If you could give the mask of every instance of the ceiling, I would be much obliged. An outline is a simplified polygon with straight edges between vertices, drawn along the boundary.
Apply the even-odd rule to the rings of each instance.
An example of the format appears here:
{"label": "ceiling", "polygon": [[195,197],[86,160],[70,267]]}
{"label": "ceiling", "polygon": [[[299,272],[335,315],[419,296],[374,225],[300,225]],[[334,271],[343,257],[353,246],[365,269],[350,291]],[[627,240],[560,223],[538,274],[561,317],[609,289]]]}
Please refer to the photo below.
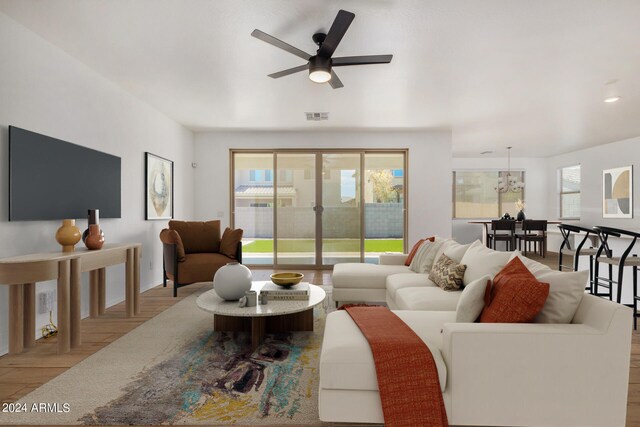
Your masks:
{"label": "ceiling", "polygon": [[[289,130],[360,129],[451,129],[455,156],[477,156],[481,151],[493,150],[495,155],[504,156],[506,146],[513,145],[513,156],[548,156],[640,135],[640,0],[370,0],[362,1],[130,0],[94,1],[81,0],[0,0],[1,11],[175,120],[194,130],[235,129]],[[393,53],[392,64],[345,67],[336,70],[346,87],[336,90],[311,82],[303,72],[273,81],[266,74],[303,64],[301,59],[249,36],[255,27],[310,53],[316,52],[311,35],[322,28],[327,31],[340,7],[357,15],[334,56]],[[604,104],[605,82],[618,78],[619,103]],[[307,122],[304,112],[331,112],[328,122]]]}

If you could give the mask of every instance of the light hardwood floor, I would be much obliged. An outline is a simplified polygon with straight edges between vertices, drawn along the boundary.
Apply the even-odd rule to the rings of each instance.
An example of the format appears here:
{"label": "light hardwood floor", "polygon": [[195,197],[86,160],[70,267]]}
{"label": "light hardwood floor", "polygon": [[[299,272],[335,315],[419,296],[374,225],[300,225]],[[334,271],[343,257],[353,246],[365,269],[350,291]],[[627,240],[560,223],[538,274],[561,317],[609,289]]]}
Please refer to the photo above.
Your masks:
{"label": "light hardwood floor", "polygon": [[[82,345],[67,354],[58,355],[55,338],[38,340],[36,346],[19,355],[7,355],[0,357],[0,402],[13,402],[72,367],[79,362],[163,311],[187,296],[210,284],[194,284],[179,289],[177,298],[172,298],[172,288],[159,285],[143,293],[140,300],[141,312],[138,317],[131,319],[126,318],[124,303],[108,308],[106,314],[97,319],[82,319]],[[640,426],[640,333],[634,332],[632,340],[631,363],[628,400],[627,426]],[[331,271],[303,271],[306,279],[311,283],[321,285],[331,285]],[[267,280],[273,269],[252,269],[255,280]],[[553,268],[557,268],[557,259],[554,254],[549,254],[546,259],[538,259]]]}

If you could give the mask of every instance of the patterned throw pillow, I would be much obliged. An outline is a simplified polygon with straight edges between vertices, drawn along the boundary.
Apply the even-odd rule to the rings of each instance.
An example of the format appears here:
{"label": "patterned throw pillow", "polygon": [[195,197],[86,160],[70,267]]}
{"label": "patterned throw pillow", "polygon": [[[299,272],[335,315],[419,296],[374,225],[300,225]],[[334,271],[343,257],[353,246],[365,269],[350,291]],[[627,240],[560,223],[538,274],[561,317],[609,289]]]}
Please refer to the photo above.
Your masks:
{"label": "patterned throw pillow", "polygon": [[447,256],[443,254],[436,262],[433,266],[431,271],[429,274],[429,279],[442,289],[446,291],[455,291],[460,290],[463,286],[463,279],[466,269],[466,265],[458,264]]}
{"label": "patterned throw pillow", "polygon": [[432,236],[432,237],[421,239],[414,245],[409,253],[404,265],[406,266],[410,266],[410,265],[413,260],[419,249],[425,241],[434,242],[436,236]]}
{"label": "patterned throw pillow", "polygon": [[530,323],[543,308],[549,294],[550,284],[539,282],[517,256],[512,260],[495,276],[491,288],[487,287],[485,295],[485,306],[480,317],[480,323]]}

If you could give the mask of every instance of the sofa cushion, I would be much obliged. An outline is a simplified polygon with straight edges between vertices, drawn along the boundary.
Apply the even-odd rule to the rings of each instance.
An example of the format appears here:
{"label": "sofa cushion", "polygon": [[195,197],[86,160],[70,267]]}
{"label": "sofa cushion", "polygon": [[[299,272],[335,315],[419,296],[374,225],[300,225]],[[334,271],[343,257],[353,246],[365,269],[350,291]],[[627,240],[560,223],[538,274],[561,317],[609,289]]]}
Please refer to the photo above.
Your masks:
{"label": "sofa cushion", "polygon": [[238,244],[241,242],[243,234],[243,229],[233,229],[226,227],[221,239],[220,244],[220,248],[219,252],[224,255],[233,259],[237,259],[237,252]]}
{"label": "sofa cushion", "polygon": [[454,291],[446,292],[436,286],[424,286],[422,287],[411,287],[399,289],[396,292],[395,303],[399,310],[416,310],[439,311],[451,311],[455,312],[462,291]]}
{"label": "sofa cushion", "polygon": [[386,280],[386,287],[388,295],[395,300],[396,292],[400,289],[410,287],[419,287],[428,286],[435,287],[436,285],[428,278],[428,274],[408,273],[401,273],[388,276]]}
{"label": "sofa cushion", "polygon": [[527,323],[532,322],[536,315],[542,310],[549,293],[549,284],[539,282],[517,257],[511,261],[495,276],[491,287],[487,288],[485,306],[480,317],[480,323]]}
{"label": "sofa cushion", "polygon": [[[378,390],[377,378],[372,354],[368,342],[357,326],[346,311],[334,311],[327,316],[325,330],[320,359],[320,387],[324,389],[357,390]],[[427,343],[436,363],[441,390],[446,389],[447,368],[441,355],[442,337],[441,331],[445,323],[452,323],[455,319],[455,312],[432,312],[394,311],[421,339]]]}
{"label": "sofa cushion", "polygon": [[[234,260],[217,253],[194,253],[186,255],[184,262],[179,263],[178,272],[178,283],[185,284],[199,282],[208,282],[213,281],[214,273],[221,267]],[[168,279],[174,280],[173,276],[171,272],[167,271]]]}
{"label": "sofa cushion", "polygon": [[176,249],[177,257],[178,261],[181,262],[185,260],[185,251],[182,240],[179,234],[174,230],[167,229],[163,229],[160,234],[160,238],[162,243],[172,245],[170,244],[176,245]]}
{"label": "sofa cushion", "polygon": [[340,263],[334,265],[332,277],[333,286],[341,288],[383,289],[385,289],[387,275],[410,272],[409,267],[402,265],[382,265],[362,263]]}
{"label": "sofa cushion", "polygon": [[571,323],[581,301],[585,294],[585,287],[588,283],[589,275],[589,270],[570,272],[563,272],[550,270],[541,270],[533,274],[537,280],[549,284],[550,288],[548,297],[541,311],[534,320],[534,322],[541,323]]}
{"label": "sofa cushion", "polygon": [[455,291],[461,289],[463,286],[463,278],[465,273],[466,267],[464,264],[460,264],[451,259],[446,255],[443,254],[434,264],[428,278],[433,281],[438,286],[445,291]]}
{"label": "sofa cushion", "polygon": [[443,241],[434,241],[426,240],[418,249],[415,256],[410,265],[411,270],[417,273],[428,273],[431,269],[437,252],[443,243]]}
{"label": "sofa cushion", "polygon": [[501,252],[488,248],[478,240],[473,242],[464,255],[460,262],[466,265],[467,267],[463,281],[465,286],[471,282],[487,275],[493,278],[509,261],[512,255],[512,252]]}
{"label": "sofa cushion", "polygon": [[491,280],[490,276],[486,275],[470,283],[463,289],[458,302],[456,310],[456,322],[461,323],[471,323],[476,321],[480,315],[485,305],[485,292],[488,286],[491,287]]}
{"label": "sofa cushion", "polygon": [[186,254],[195,253],[218,253],[220,246],[220,221],[218,220],[204,222],[196,221],[183,221],[171,220],[169,223],[169,228],[178,232],[182,240]]}

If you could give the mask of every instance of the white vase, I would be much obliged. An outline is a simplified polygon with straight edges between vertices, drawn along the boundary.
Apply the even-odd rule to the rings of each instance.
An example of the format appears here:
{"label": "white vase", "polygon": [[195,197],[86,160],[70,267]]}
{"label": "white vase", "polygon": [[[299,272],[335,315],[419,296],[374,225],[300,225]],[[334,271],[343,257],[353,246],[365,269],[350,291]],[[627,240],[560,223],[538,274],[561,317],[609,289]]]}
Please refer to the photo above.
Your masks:
{"label": "white vase", "polygon": [[215,292],[222,298],[226,300],[237,300],[244,296],[246,291],[251,290],[252,278],[252,273],[247,267],[237,262],[231,262],[220,268],[215,274],[213,280]]}

